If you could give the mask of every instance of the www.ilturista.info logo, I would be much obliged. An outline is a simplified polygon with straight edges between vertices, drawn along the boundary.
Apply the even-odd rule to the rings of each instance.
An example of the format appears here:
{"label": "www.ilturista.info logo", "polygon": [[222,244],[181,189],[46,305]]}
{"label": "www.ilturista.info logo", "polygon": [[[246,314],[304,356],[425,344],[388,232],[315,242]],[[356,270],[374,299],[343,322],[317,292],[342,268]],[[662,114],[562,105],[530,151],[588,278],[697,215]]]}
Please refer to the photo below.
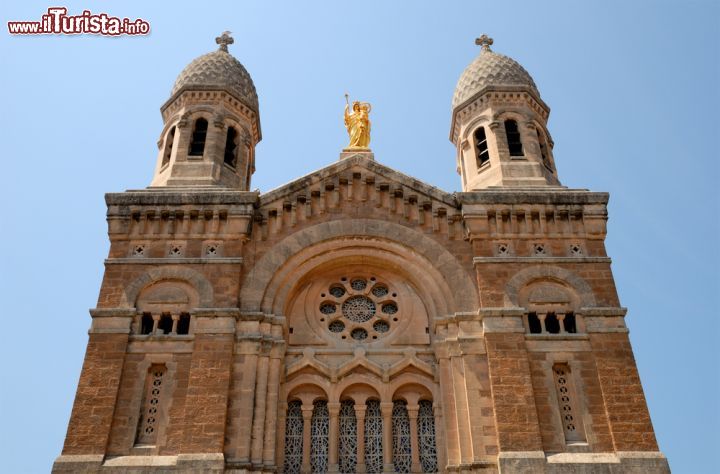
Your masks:
{"label": "www.ilturista.info logo", "polygon": [[105,13],[94,14],[85,9],[80,15],[67,15],[67,7],[51,7],[47,9],[47,14],[42,15],[40,21],[8,21],[8,30],[10,34],[17,35],[62,34],[91,34],[112,36],[129,35],[147,35],[150,31],[150,23],[140,18],[133,20],[126,18],[113,17]]}

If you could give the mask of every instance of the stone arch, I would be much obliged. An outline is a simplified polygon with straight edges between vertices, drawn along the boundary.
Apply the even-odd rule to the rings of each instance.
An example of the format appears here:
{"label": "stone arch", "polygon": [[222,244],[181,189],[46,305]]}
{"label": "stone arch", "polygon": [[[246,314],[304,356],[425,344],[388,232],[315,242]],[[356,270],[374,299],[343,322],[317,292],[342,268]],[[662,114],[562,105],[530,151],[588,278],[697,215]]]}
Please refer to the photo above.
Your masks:
{"label": "stone arch", "polygon": [[445,301],[442,306],[444,312],[475,311],[479,307],[478,293],[473,280],[457,259],[443,246],[431,238],[414,229],[390,222],[370,219],[344,219],[320,223],[297,232],[283,239],[263,255],[245,277],[240,296],[242,310],[271,312],[278,309],[277,299],[287,297],[287,276],[293,274],[296,281],[298,275],[318,265],[321,259],[334,258],[331,253],[355,246],[380,248],[397,255],[401,252],[408,265],[412,265],[426,274],[417,276],[431,279],[435,290],[443,294],[437,296],[438,303]]}
{"label": "stone arch", "polygon": [[408,401],[404,393],[405,389],[410,388],[414,386],[420,388],[418,395],[418,400],[423,399],[431,401],[435,403],[440,400],[435,383],[431,379],[413,374],[403,374],[392,381],[389,388],[390,397],[390,401],[397,399],[402,399]]}
{"label": "stone arch", "polygon": [[199,307],[212,307],[214,298],[212,285],[208,279],[201,273],[190,268],[183,268],[175,266],[164,266],[150,269],[138,277],[125,288],[121,297],[120,307],[127,308],[133,308],[141,290],[151,284],[159,281],[176,280],[183,281],[189,284],[197,291],[199,298]]}
{"label": "stone arch", "polygon": [[323,400],[330,401],[330,395],[331,389],[327,380],[317,375],[311,375],[300,377],[292,381],[285,383],[282,396],[280,399],[285,401],[286,403],[295,399],[301,400],[303,404],[309,405],[318,400]]}
{"label": "stone arch", "polygon": [[596,305],[595,298],[593,291],[589,284],[583,279],[575,273],[560,267],[541,265],[537,265],[523,269],[516,274],[507,282],[505,290],[505,304],[517,307],[521,305],[518,298],[520,290],[534,281],[543,280],[553,281],[562,284],[570,286],[577,294],[580,300],[581,306],[590,307]]}
{"label": "stone arch", "polygon": [[464,125],[463,130],[461,137],[461,141],[470,139],[472,135],[478,127],[483,126],[488,127],[486,131],[489,137],[491,131],[489,128],[490,123],[493,121],[492,117],[487,114],[483,114],[472,118],[468,123]]}
{"label": "stone arch", "polygon": [[377,384],[378,380],[372,380],[374,378],[364,375],[358,376],[350,376],[346,378],[334,388],[335,392],[334,401],[342,401],[344,397],[351,399],[357,404],[366,402],[366,400],[372,399],[383,400],[384,398]]}

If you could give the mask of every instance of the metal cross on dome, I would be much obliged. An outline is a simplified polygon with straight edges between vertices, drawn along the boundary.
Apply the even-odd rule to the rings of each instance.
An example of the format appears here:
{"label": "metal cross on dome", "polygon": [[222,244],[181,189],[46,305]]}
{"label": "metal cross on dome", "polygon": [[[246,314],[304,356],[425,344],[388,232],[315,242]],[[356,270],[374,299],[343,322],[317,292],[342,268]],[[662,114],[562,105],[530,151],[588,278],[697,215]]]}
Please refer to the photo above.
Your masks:
{"label": "metal cross on dome", "polygon": [[228,45],[233,44],[235,40],[230,36],[231,32],[229,31],[225,31],[218,37],[216,37],[216,43],[220,45],[219,49],[223,51],[228,52]]}
{"label": "metal cross on dome", "polygon": [[492,38],[485,34],[483,34],[483,35],[475,40],[475,44],[481,46],[483,51],[491,51],[490,47],[493,43],[494,42]]}

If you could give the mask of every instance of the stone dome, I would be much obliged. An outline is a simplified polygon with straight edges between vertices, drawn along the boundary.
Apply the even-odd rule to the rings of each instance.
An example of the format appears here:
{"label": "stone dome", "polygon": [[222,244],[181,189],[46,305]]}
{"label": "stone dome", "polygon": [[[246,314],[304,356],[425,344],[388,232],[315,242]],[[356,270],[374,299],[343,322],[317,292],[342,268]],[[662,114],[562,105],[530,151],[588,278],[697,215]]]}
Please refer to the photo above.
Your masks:
{"label": "stone dome", "polygon": [[253,111],[258,112],[258,96],[252,78],[243,65],[227,51],[227,44],[232,43],[232,38],[225,42],[220,41],[221,37],[217,41],[221,45],[218,50],[201,56],[193,60],[179,75],[176,80],[171,93],[173,95],[182,89],[226,89],[234,95]]}
{"label": "stone dome", "polygon": [[452,108],[457,107],[483,89],[488,86],[522,86],[530,88],[539,95],[537,88],[531,76],[518,62],[504,55],[493,52],[489,47],[493,40],[483,36],[475,42],[483,46],[480,54],[463,72],[457,84],[452,102]]}

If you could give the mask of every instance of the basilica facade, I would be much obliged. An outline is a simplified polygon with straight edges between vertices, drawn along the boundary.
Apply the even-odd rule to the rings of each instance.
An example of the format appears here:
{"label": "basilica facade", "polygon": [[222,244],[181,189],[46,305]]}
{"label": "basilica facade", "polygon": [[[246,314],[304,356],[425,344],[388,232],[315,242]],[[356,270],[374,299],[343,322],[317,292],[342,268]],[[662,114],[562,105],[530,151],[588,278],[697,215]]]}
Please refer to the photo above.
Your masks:
{"label": "basilica facade", "polygon": [[[553,142],[547,127],[549,109],[529,73],[513,59],[493,51],[491,38],[479,37],[480,54],[462,73],[453,97],[450,132],[463,191],[451,194],[381,164],[367,145],[361,115],[345,114],[353,143],[331,165],[266,193],[250,190],[261,133],[258,96],[249,72],[228,51],[232,40],[226,33],[216,39],[220,49],[193,60],[181,73],[163,107],[154,178],[147,189],[106,194],[110,248],[97,306],[92,311],[88,345],[62,454],[54,461],[53,472],[472,473],[637,473],[670,472],[656,442],[605,247],[608,193],[562,187],[553,157]],[[370,109],[359,103],[354,113]]]}

